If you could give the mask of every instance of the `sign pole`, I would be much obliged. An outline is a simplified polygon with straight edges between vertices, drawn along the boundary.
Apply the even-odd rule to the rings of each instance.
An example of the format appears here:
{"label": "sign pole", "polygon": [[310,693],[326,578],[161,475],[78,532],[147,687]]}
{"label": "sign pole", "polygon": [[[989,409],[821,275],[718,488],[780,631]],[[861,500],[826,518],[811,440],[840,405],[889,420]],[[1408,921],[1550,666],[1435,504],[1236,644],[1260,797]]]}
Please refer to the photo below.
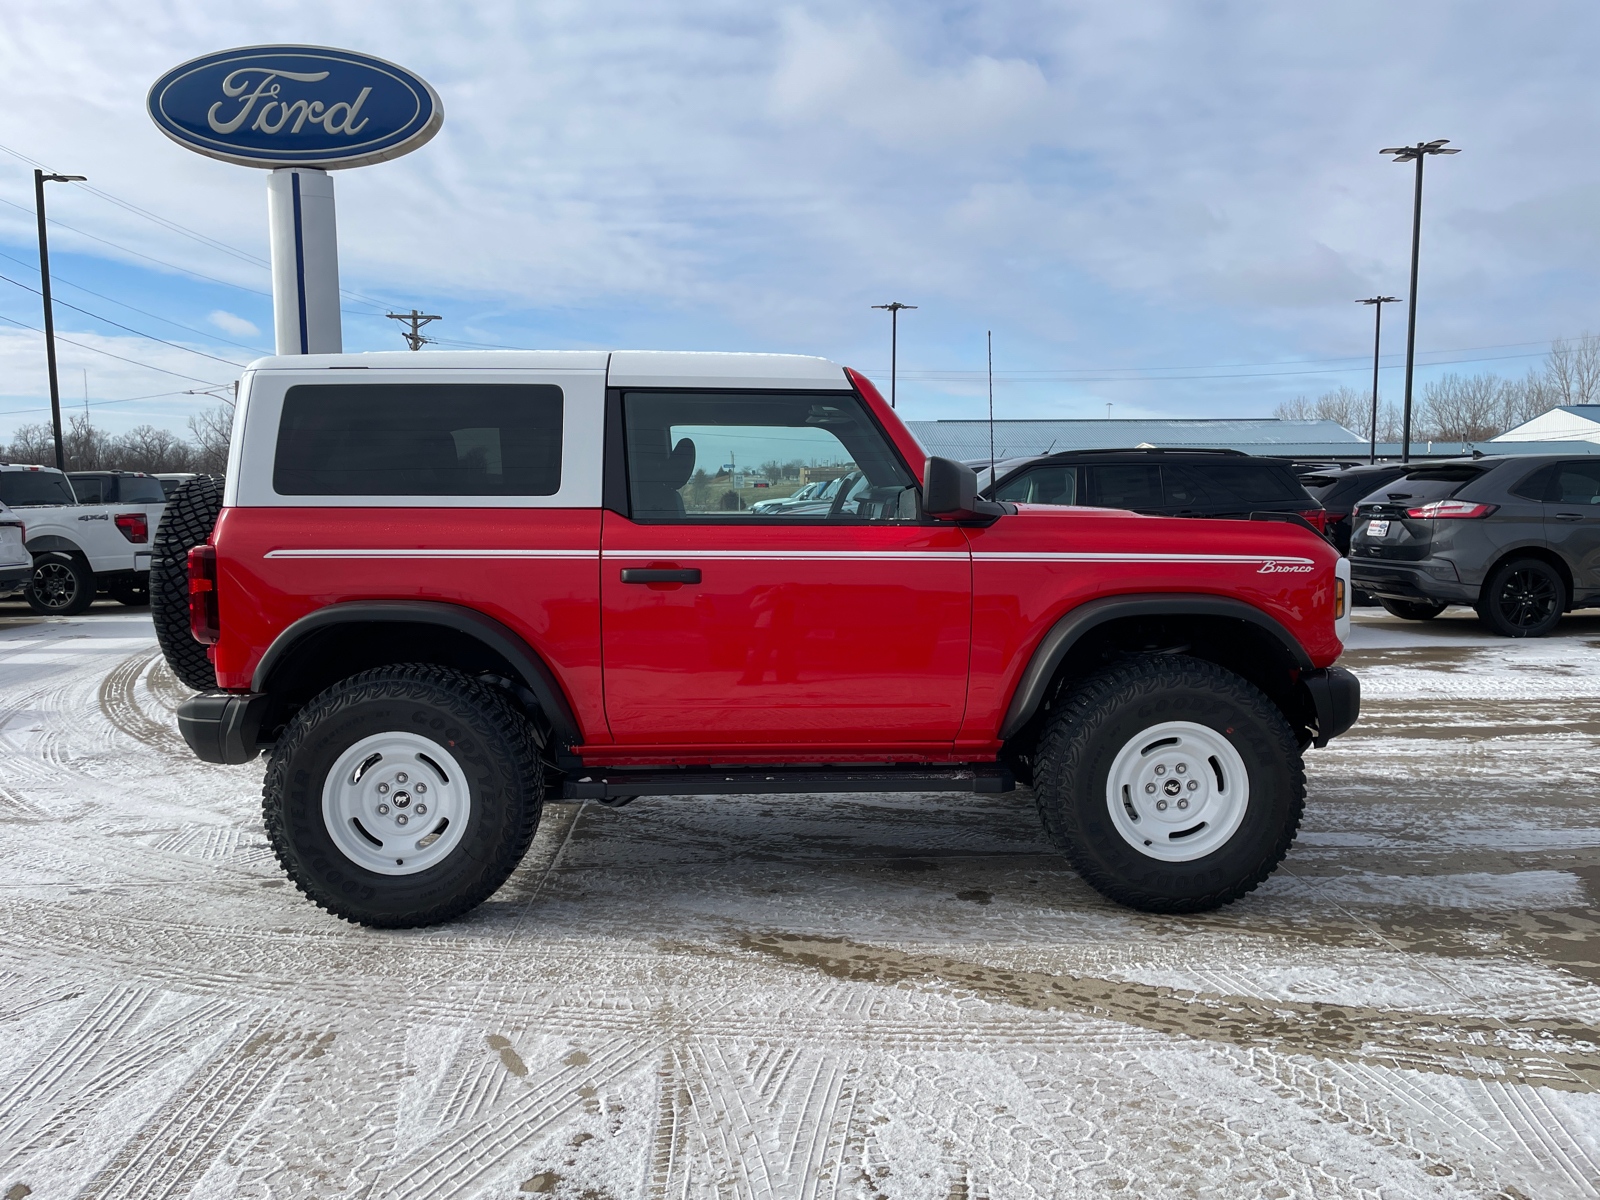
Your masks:
{"label": "sign pole", "polygon": [[328,172],[317,168],[276,168],[268,177],[268,207],[276,344],[279,355],[342,353],[336,226],[333,181]]}

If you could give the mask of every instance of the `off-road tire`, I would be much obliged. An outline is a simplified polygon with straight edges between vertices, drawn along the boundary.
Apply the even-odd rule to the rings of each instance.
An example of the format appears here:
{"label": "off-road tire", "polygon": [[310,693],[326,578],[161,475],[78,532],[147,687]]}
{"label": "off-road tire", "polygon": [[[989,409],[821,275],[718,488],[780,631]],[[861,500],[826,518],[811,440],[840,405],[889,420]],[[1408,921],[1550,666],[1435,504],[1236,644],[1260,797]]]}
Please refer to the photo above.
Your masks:
{"label": "off-road tire", "polygon": [[[544,794],[544,769],[536,728],[502,691],[460,672],[435,665],[405,664],[365,671],[327,689],[297,713],[273,749],[263,789],[263,817],[268,838],[283,869],[299,890],[322,908],[350,922],[379,928],[407,928],[439,924],[464,914],[494,894],[520,862],[538,826]],[[365,737],[395,730],[432,737],[461,763],[471,791],[471,810],[464,836],[446,858],[424,871],[403,875],[381,875],[353,861],[340,850],[326,827],[323,799],[328,773],[341,754]]]}
{"label": "off-road tire", "polygon": [[[1253,890],[1277,868],[1294,840],[1304,809],[1304,769],[1294,734],[1279,709],[1251,683],[1219,666],[1190,657],[1173,655],[1141,658],[1112,667],[1069,688],[1055,704],[1038,746],[1034,791],[1040,817],[1049,836],[1088,884],[1114,901],[1142,911],[1164,913],[1200,912],[1226,905]],[[1108,808],[1107,779],[1115,758],[1142,730],[1171,721],[1191,722],[1222,734],[1243,760],[1250,784],[1246,813],[1234,834],[1210,855],[1185,862],[1161,861],[1137,851],[1113,825]]]}
{"label": "off-road tire", "polygon": [[1390,614],[1403,619],[1415,621],[1429,621],[1443,612],[1449,605],[1441,603],[1410,601],[1380,598],[1379,603]]}
{"label": "off-road tire", "polygon": [[87,611],[96,598],[96,584],[92,569],[82,555],[53,551],[35,555],[34,570],[25,591],[25,599],[34,613],[50,616],[75,616]]}
{"label": "off-road tire", "polygon": [[1541,637],[1551,632],[1559,622],[1567,603],[1566,584],[1558,570],[1543,560],[1532,558],[1510,560],[1498,567],[1484,584],[1476,610],[1481,621],[1495,632],[1508,637]]}
{"label": "off-road tire", "polygon": [[200,692],[216,689],[217,680],[205,646],[194,640],[190,630],[187,556],[189,549],[207,542],[222,505],[223,481],[220,477],[204,475],[183,482],[168,501],[155,533],[149,582],[149,602],[158,643],[173,674],[187,686]]}

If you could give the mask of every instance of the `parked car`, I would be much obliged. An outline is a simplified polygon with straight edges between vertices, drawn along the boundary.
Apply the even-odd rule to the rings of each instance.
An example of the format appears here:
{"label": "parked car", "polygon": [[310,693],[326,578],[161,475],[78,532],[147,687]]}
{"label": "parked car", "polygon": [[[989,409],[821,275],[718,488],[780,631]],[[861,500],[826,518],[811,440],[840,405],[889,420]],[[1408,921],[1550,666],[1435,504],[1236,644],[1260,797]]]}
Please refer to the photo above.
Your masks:
{"label": "parked car", "polygon": [[1552,630],[1566,611],[1600,602],[1600,459],[1541,455],[1492,456],[1415,465],[1358,503],[1350,553],[1354,583],[1377,596],[1387,610],[1407,619],[1428,620],[1452,604],[1472,605],[1487,626],[1508,637],[1542,636]]}
{"label": "parked car", "polygon": [[158,480],[167,498],[171,497],[174,492],[185,482],[197,477],[196,473],[182,472],[156,473],[152,477]]}
{"label": "parked car", "polygon": [[750,512],[758,514],[775,514],[812,498],[820,493],[827,485],[827,481],[814,481],[803,485],[789,496],[758,501],[750,506]]}
{"label": "parked car", "polygon": [[128,494],[130,499],[81,503],[69,477],[55,468],[32,465],[0,463],[0,496],[27,524],[27,548],[33,557],[33,573],[26,595],[35,612],[51,615],[74,615],[88,609],[100,592],[131,606],[147,603],[152,537],[164,509],[164,497],[153,479],[131,473],[94,472],[83,484],[91,497]]}
{"label": "parked car", "polygon": [[987,465],[979,475],[982,494],[991,499],[1021,503],[1118,508],[1151,515],[1222,519],[1247,519],[1256,511],[1296,515],[1322,532],[1323,510],[1282,461],[1249,456],[1234,450],[1140,448],[1115,450],[1079,450],[1009,460],[996,464],[991,485]]}
{"label": "parked car", "polygon": [[1352,516],[1356,504],[1388,483],[1406,473],[1408,466],[1397,462],[1343,467],[1335,466],[1297,474],[1298,480],[1325,511],[1325,531],[1330,540],[1344,555],[1349,553],[1353,525]]}
{"label": "parked car", "polygon": [[[1096,889],[1130,906],[1166,913],[1208,910],[1251,891],[1274,870],[1294,838],[1305,802],[1301,752],[1347,730],[1360,707],[1356,677],[1334,665],[1348,631],[1348,563],[1310,529],[1278,522],[1216,524],[1201,541],[1191,523],[1099,509],[1015,505],[981,499],[970,467],[929,457],[867,379],[825,360],[787,355],[558,352],[282,356],[258,360],[243,374],[237,469],[226,481],[192,480],[175,493],[158,539],[152,605],[160,643],[178,677],[204,691],[178,706],[179,730],[201,760],[241,763],[267,749],[264,829],[285,872],[312,901],[347,920],[383,927],[423,926],[462,915],[503,885],[533,838],[545,797],[618,803],[646,794],[848,793],[943,790],[998,792],[1029,782],[1048,834]],[[825,513],[686,512],[684,489],[731,445],[856,464]]]}
{"label": "parked car", "polygon": [[109,504],[164,504],[168,495],[158,478],[144,473],[115,470],[75,471],[66,473],[80,504],[88,505]]}
{"label": "parked car", "polygon": [[4,502],[0,500],[0,598],[13,596],[25,589],[32,575],[32,558],[25,546],[26,533],[24,521]]}

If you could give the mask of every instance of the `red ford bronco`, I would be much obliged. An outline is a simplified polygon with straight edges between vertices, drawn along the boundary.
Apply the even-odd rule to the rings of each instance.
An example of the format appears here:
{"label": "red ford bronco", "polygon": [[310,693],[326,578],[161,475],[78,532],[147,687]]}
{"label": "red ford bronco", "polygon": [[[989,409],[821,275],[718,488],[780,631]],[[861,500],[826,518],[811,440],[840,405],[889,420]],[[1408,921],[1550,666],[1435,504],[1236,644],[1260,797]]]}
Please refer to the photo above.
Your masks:
{"label": "red ford bronco", "polygon": [[[239,764],[267,750],[265,829],[287,874],[313,901],[346,920],[394,928],[454,919],[493,894],[524,855],[547,797],[617,804],[645,795],[1032,790],[1046,832],[1088,882],[1118,902],[1162,913],[1211,909],[1256,888],[1288,851],[1304,807],[1303,750],[1344,732],[1358,716],[1358,681],[1334,665],[1347,632],[1348,565],[1303,522],[1174,520],[1103,509],[1005,504],[979,498],[970,468],[926,454],[865,377],[817,357],[624,352],[439,352],[266,358],[243,377],[227,478],[184,483],[158,533],[152,589],[161,644],[178,675],[201,692],[179,708],[180,731],[200,759]],[[821,481],[801,502],[757,513],[749,505]]]}

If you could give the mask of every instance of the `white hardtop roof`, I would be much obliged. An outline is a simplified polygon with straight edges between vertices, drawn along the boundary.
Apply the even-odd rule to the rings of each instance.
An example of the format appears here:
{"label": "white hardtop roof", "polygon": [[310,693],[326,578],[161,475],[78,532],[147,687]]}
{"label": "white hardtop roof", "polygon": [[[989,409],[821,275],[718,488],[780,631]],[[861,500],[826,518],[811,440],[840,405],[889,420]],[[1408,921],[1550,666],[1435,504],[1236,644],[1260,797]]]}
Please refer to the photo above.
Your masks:
{"label": "white hardtop roof", "polygon": [[850,390],[851,386],[842,366],[820,357],[780,354],[655,351],[533,351],[499,350],[391,351],[355,354],[275,356],[261,358],[249,365],[251,370],[268,371],[338,369],[608,371],[607,383],[614,387],[709,387],[796,388],[826,390]]}

